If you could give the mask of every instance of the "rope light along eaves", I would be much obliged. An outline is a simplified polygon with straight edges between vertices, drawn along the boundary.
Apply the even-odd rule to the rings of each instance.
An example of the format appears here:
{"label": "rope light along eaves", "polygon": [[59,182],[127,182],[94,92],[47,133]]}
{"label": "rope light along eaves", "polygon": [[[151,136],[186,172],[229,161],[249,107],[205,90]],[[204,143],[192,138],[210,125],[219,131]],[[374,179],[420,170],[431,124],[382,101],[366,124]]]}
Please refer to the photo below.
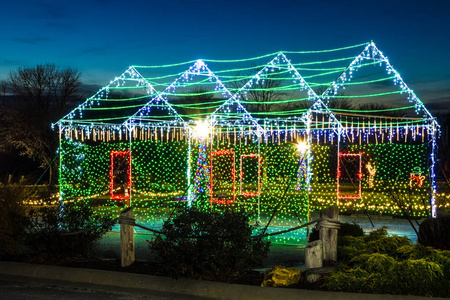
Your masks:
{"label": "rope light along eaves", "polygon": [[183,97],[196,97],[200,96],[213,95],[221,94],[224,92],[218,91],[205,91],[203,92],[190,92],[180,93],[164,92],[164,95],[170,96]]}
{"label": "rope light along eaves", "polygon": [[145,104],[144,102],[143,104],[131,105],[126,106],[110,107],[96,107],[86,108],[83,110],[89,111],[93,111],[110,110],[118,110],[122,109],[137,108],[143,107]]}
{"label": "rope light along eaves", "polygon": [[[167,121],[163,119],[172,119],[173,117],[173,115],[162,115],[158,116],[135,116],[134,119],[139,120],[162,120]],[[211,113],[203,113],[185,114],[181,114],[181,113],[177,115],[181,117],[189,117],[189,118],[193,116],[207,116]]]}
{"label": "rope light along eaves", "polygon": [[[302,76],[305,78],[311,78],[329,75],[337,73],[340,73],[345,70],[345,67],[325,68],[314,68],[316,69],[308,68],[303,68],[299,67],[298,70],[301,71],[328,71],[325,72],[307,76]],[[223,70],[219,70],[215,71],[215,74],[221,74],[225,73],[247,71],[252,70],[256,70],[264,67],[267,65],[262,64],[250,67],[229,69]],[[170,84],[169,82],[161,83],[156,82],[155,80],[166,78],[171,78],[176,77],[182,74],[182,72],[169,75],[154,77],[146,77],[145,79],[150,82],[155,86],[166,86]],[[301,63],[291,64],[294,66],[300,66],[318,64],[323,64],[327,63],[338,62],[351,59],[355,57],[344,57],[346,58],[335,59],[331,60]],[[221,75],[221,78],[232,78],[230,79],[238,78],[238,80],[243,80],[252,78],[253,75]],[[234,82],[237,80],[232,80],[226,81],[222,80],[223,83]],[[271,80],[284,80],[284,78],[271,78]],[[282,72],[277,73],[289,73],[289,70],[285,70]],[[365,65],[370,65],[373,63],[366,63]]]}
{"label": "rope light along eaves", "polygon": [[204,106],[205,104],[212,105],[217,105],[217,106],[221,105],[224,101],[223,99],[215,101],[210,101],[204,102],[183,104],[181,103],[172,103],[172,106],[177,107],[191,107]]}
{"label": "rope light along eaves", "polygon": [[[209,80],[210,79],[206,78],[196,82],[188,82],[183,84],[183,87],[187,87],[199,85],[204,85],[205,83],[208,84],[208,82],[211,86],[213,83],[209,82]],[[163,86],[165,87],[171,84],[173,82],[167,82],[161,83],[153,82],[155,83],[154,86]],[[150,81],[148,82],[152,82],[154,81]]]}
{"label": "rope light along eaves", "polygon": [[[418,117],[402,117],[398,116],[372,115],[363,114],[351,113],[342,113],[336,112],[335,114],[339,116],[343,116],[355,118],[361,117],[365,118],[382,119],[399,120],[409,120],[412,122],[425,122],[427,119],[422,118]],[[342,122],[345,119],[341,119]],[[408,121],[404,122],[408,123]]]}
{"label": "rope light along eaves", "polygon": [[192,61],[187,61],[178,63],[162,65],[146,66],[148,65],[132,65],[133,68],[141,69],[152,68],[166,68],[180,66],[186,65],[190,65],[196,62],[196,60],[190,60]]}
{"label": "rope light along eaves", "polygon": [[319,74],[307,75],[303,76],[304,79],[309,79],[314,78],[321,77],[334,74],[339,73],[335,71],[329,71],[331,72],[317,73]]}
{"label": "rope light along eaves", "polygon": [[[340,58],[321,61],[314,61],[299,63],[291,64],[294,66],[299,66],[298,70],[313,71],[332,71],[322,74],[332,74],[335,72],[341,71],[346,68],[339,67],[329,68],[304,68],[303,70],[301,66],[312,65],[324,64],[338,62],[347,61],[355,58],[352,56],[350,57],[346,57]],[[264,64],[261,64],[253,66],[240,68],[227,69],[223,70],[218,70],[213,73],[220,74],[225,73],[246,71],[258,69],[263,68],[267,65]],[[165,78],[176,77],[184,73],[182,72],[176,73],[154,77],[145,77],[146,80],[151,81]],[[160,66],[132,66],[138,68],[161,68],[166,67],[164,64]],[[180,64],[174,64],[177,65],[191,64],[196,61],[190,61]],[[264,57],[270,57],[275,55],[278,53],[271,53],[273,54],[264,55]],[[213,60],[202,60],[206,62],[210,62]],[[236,62],[246,61],[244,60],[237,60]],[[258,57],[253,59],[260,59]]]}
{"label": "rope light along eaves", "polygon": [[[332,63],[347,61],[354,59],[354,56],[349,56],[351,57],[347,57],[320,61],[307,62],[292,64],[294,66],[299,66],[316,65]],[[214,73],[218,74],[227,73],[231,72],[235,72],[253,70],[266,67],[268,65],[262,64],[261,65],[249,67],[241,68],[237,68],[225,70],[219,70]],[[330,68],[331,72],[323,73],[326,74],[332,74],[340,69],[345,69],[341,67],[342,68]]]}
{"label": "rope light along eaves", "polygon": [[176,73],[163,75],[152,77],[145,77],[144,76],[145,80],[149,81],[162,79],[169,78],[174,78],[178,77],[184,73],[185,72],[180,72]]}
{"label": "rope light along eaves", "polygon": [[[331,49],[321,50],[299,51],[280,51],[249,58],[239,59],[217,60],[219,59],[201,59],[206,62],[221,63],[230,63],[245,62],[262,59],[269,57],[274,56],[281,52],[287,54],[315,54],[335,52],[345,50],[357,48],[368,44],[366,43],[359,44]],[[180,66],[193,64],[196,60],[187,61],[178,63],[161,65],[134,65],[131,67],[140,68],[164,68]]]}
{"label": "rope light along eaves", "polygon": [[[344,83],[344,86],[352,86],[368,84],[375,83],[392,80],[396,76],[389,76],[391,77],[386,77],[378,79],[369,80],[365,81],[359,81],[353,82],[355,81],[349,81]],[[332,84],[332,82],[318,83],[320,82],[309,82],[309,85],[312,87],[324,86],[329,87],[330,84]]]}
{"label": "rope light along eaves", "polygon": [[146,87],[140,86],[111,86],[107,89],[112,90],[128,90],[139,89],[143,89]]}
{"label": "rope light along eaves", "polygon": [[[287,91],[298,90],[298,85],[299,84],[296,83],[292,84],[279,87],[265,88],[252,88],[251,91]],[[349,86],[362,85],[366,84],[375,83],[391,80],[395,77],[393,76],[389,77],[371,80],[358,82],[347,82],[343,85],[345,86]],[[282,78],[281,80],[292,80],[292,76],[288,78]],[[239,90],[237,89],[229,89],[232,90]],[[279,80],[281,79],[273,79],[275,80]],[[327,85],[329,84],[328,82]]]}
{"label": "rope light along eaves", "polygon": [[[111,121],[118,120],[125,120],[129,117],[123,116],[119,117],[102,118],[82,119],[76,119],[76,118],[68,120],[64,120],[67,122],[87,122],[87,123],[92,122]],[[116,124],[115,124],[114,125],[118,125]],[[107,125],[109,125],[108,123]],[[110,124],[112,125],[114,124]]]}
{"label": "rope light along eaves", "polygon": [[297,110],[281,111],[276,111],[258,112],[252,112],[252,114],[257,115],[278,115],[280,116],[285,115],[289,115],[302,114],[308,110],[309,109],[295,109]]}
{"label": "rope light along eaves", "polygon": [[[422,118],[422,119],[418,118],[414,119],[415,118],[409,118],[405,121],[401,121],[395,122],[397,128],[397,124],[402,127],[406,125],[417,126],[414,124],[423,124],[425,127],[424,122],[427,120]],[[365,122],[360,122],[349,120],[345,121],[348,125],[359,126],[363,127],[367,129],[371,129],[366,125],[369,123]],[[390,128],[389,124],[387,127],[382,121],[381,126],[378,122],[377,128]],[[376,119],[390,119],[389,117],[371,116],[371,118]],[[402,119],[397,117],[392,119]],[[359,115],[354,115],[355,118],[359,117],[357,116]],[[322,123],[318,122],[316,123],[320,124]]]}
{"label": "rope light along eaves", "polygon": [[[251,79],[254,75],[244,75],[246,76],[238,75],[227,75],[223,76],[222,74],[221,78],[228,78],[231,80],[222,80],[222,83],[238,82],[242,80],[247,80]],[[341,73],[346,68],[339,67],[341,68],[332,68],[330,72],[320,73],[308,76],[303,76],[303,78],[310,78],[324,76],[337,73]],[[360,82],[349,82],[345,85],[355,85],[360,84],[373,83],[389,79],[393,79],[394,77],[393,75],[392,77],[388,77],[384,79],[379,79],[370,81]],[[268,80],[277,81],[292,80],[292,76],[288,77],[274,77],[268,78]],[[272,72],[271,75],[276,75],[290,73],[293,71],[291,70],[284,70],[280,72]],[[153,85],[158,86],[168,85],[171,83],[156,83]],[[201,83],[189,83],[185,86],[194,86]],[[328,85],[331,83],[316,83],[316,85]],[[372,63],[367,63],[363,65],[372,65]],[[220,72],[215,72],[218,73]]]}
{"label": "rope light along eaves", "polygon": [[341,95],[335,96],[338,98],[346,99],[363,98],[367,98],[383,96],[399,94],[402,94],[406,92],[400,90],[399,91],[395,91],[378,93],[369,94],[357,95]]}
{"label": "rope light along eaves", "polygon": [[242,99],[239,101],[245,104],[262,104],[260,103],[269,104],[279,104],[294,103],[298,102],[307,101],[311,99],[308,97],[304,97],[302,98],[288,99],[272,101],[263,101],[265,102],[260,101],[256,101],[244,100]]}
{"label": "rope light along eaves", "polygon": [[380,109],[368,110],[358,110],[344,109],[334,108],[331,110],[338,112],[344,112],[353,113],[351,112],[358,113],[369,113],[380,112],[397,111],[409,109],[416,107],[413,104],[412,106],[408,106],[393,108]]}
{"label": "rope light along eaves", "polygon": [[172,104],[173,107],[179,107],[183,109],[198,110],[206,110],[215,109],[219,107],[220,107],[221,103],[223,103],[223,100],[220,104],[212,105],[205,105],[205,104],[197,106],[187,105],[176,105]]}
{"label": "rope light along eaves", "polygon": [[[101,102],[126,102],[140,100],[148,98],[150,99],[158,94],[147,94],[149,95],[137,96],[139,97],[121,98],[94,98],[90,99],[91,101],[96,102],[96,101]],[[84,109],[86,109],[85,107]]]}

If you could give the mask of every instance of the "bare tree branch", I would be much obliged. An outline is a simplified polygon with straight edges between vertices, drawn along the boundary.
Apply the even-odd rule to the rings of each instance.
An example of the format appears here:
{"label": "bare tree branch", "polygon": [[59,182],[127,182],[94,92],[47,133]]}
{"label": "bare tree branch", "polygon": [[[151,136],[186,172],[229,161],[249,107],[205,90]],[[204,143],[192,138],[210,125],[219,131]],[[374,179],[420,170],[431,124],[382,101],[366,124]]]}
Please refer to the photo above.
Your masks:
{"label": "bare tree branch", "polygon": [[[11,72],[7,81],[0,83],[0,92],[5,96],[7,89],[11,92],[13,101],[5,105],[0,122],[0,134],[8,144],[19,150],[21,154],[39,162],[42,168],[47,168],[55,156],[58,145],[58,134],[50,129],[51,123],[55,122],[67,112],[79,98],[78,93],[81,83],[81,75],[78,71],[68,68],[62,70],[54,64],[47,63],[33,67],[20,68],[16,71]],[[51,173],[55,174],[56,164],[49,169]],[[53,183],[54,176],[50,176],[50,183]]]}

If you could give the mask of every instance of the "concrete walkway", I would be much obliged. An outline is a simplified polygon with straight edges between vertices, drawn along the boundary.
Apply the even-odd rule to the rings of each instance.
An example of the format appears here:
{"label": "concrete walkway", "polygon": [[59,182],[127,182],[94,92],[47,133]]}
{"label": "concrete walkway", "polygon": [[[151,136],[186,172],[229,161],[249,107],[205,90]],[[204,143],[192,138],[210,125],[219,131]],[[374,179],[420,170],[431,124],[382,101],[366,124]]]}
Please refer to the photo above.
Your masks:
{"label": "concrete walkway", "polygon": [[[214,299],[281,299],[285,300],[294,299],[306,299],[310,300],[319,299],[323,300],[358,299],[372,300],[376,299],[391,300],[396,300],[405,299],[411,300],[418,299],[431,299],[426,297],[412,296],[379,295],[373,294],[340,293],[284,288],[272,288],[212,282],[183,279],[174,280],[170,278],[121,272],[115,272],[89,269],[61,267],[10,262],[0,262],[0,274],[18,277],[37,278],[47,280],[54,280],[55,284],[62,285],[66,282],[72,286],[75,284],[91,284],[90,289],[94,289],[95,286],[102,290],[110,288],[115,290],[126,289],[136,289],[142,291],[170,293],[175,294]],[[444,298],[432,298],[435,299],[446,299]]]}
{"label": "concrete walkway", "polygon": [[[414,242],[417,242],[417,236],[407,220],[385,216],[372,216],[370,220],[366,215],[354,215],[348,216],[340,215],[339,218],[341,222],[353,223],[354,222],[360,225],[366,233],[385,226],[388,226],[388,233],[392,235],[395,234],[408,237]],[[278,265],[298,268],[304,271],[304,250],[305,244],[296,245],[288,244],[272,244],[268,257],[264,261],[262,270]],[[101,259],[120,259],[120,228],[117,223],[112,231],[103,236],[98,245],[95,256]],[[148,231],[135,227],[135,253],[137,261],[154,261],[154,255],[148,248],[146,241],[155,236]],[[286,229],[287,227],[272,226],[271,231],[275,232]],[[313,213],[310,219],[314,219],[319,217],[318,213]],[[292,227],[297,226],[297,223],[292,223]]]}
{"label": "concrete walkway", "polygon": [[[264,261],[262,270],[278,265],[282,265],[288,267],[300,268],[303,272],[304,268],[304,246],[300,245],[283,245],[280,244],[276,245],[271,245],[268,257]],[[96,248],[94,256],[100,259],[120,259],[121,255],[120,244],[120,232],[112,231],[104,235]],[[155,255],[148,247],[146,241],[150,239],[154,235],[142,232],[135,234],[135,255],[136,261],[155,261]]]}

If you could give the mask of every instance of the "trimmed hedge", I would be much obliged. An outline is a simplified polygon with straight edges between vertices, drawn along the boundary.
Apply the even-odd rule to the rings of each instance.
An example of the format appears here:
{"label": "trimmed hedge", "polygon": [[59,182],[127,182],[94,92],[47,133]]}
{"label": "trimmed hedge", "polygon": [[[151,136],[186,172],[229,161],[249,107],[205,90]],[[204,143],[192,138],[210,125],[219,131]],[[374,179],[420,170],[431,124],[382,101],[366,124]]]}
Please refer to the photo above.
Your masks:
{"label": "trimmed hedge", "polygon": [[156,253],[157,258],[166,274],[175,278],[182,277],[201,278],[211,280],[229,280],[261,265],[269,250],[269,242],[260,238],[249,238],[252,234],[253,227],[249,223],[249,218],[247,214],[238,212],[227,211],[223,213],[203,211],[192,208],[184,211],[174,218],[166,221],[161,229],[162,234],[149,242],[149,248]]}
{"label": "trimmed hedge", "polygon": [[411,241],[405,237],[393,236],[387,236],[386,228],[382,228],[361,237],[348,236],[339,238],[338,243],[338,252],[339,270],[324,277],[324,286],[328,289],[334,291],[375,293],[385,293],[409,295],[436,296],[445,297],[450,296],[450,251],[444,251],[438,250],[418,244],[413,245]]}

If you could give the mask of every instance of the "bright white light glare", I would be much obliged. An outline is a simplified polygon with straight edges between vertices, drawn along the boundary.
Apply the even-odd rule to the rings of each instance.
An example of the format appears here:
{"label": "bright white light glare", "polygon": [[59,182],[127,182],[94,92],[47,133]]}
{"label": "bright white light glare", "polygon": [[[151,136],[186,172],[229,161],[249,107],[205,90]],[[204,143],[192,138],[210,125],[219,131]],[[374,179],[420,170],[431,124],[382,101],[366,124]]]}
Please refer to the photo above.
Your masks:
{"label": "bright white light glare", "polygon": [[307,151],[308,147],[307,143],[303,142],[299,142],[297,145],[297,150],[301,153],[305,153]]}
{"label": "bright white light glare", "polygon": [[198,121],[194,129],[194,133],[197,138],[205,139],[208,137],[209,131],[209,125],[208,121],[204,120],[206,121]]}

